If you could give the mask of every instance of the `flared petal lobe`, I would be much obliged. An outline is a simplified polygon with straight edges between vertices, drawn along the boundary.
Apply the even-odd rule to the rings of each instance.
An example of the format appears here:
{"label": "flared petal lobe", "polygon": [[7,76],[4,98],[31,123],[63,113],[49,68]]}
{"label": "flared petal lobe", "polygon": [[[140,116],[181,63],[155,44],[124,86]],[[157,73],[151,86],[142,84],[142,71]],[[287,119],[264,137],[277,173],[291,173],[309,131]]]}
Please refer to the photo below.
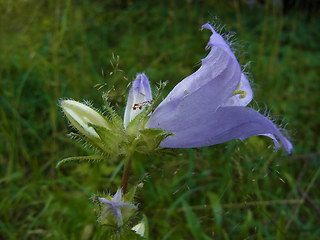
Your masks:
{"label": "flared petal lobe", "polygon": [[122,196],[122,192],[120,188],[119,188],[113,198],[113,201],[116,202],[121,202]]}
{"label": "flared petal lobe", "polygon": [[224,51],[229,52],[232,56],[233,54],[233,53],[229,45],[228,44],[221,35],[216,32],[212,26],[208,23],[202,25],[201,29],[207,29],[211,31],[212,32],[212,36],[211,34],[210,39],[207,45],[207,47],[211,47],[216,46],[222,49],[224,49]]}
{"label": "flared petal lobe", "polygon": [[147,105],[149,105],[152,100],[152,94],[150,86],[149,81],[146,75],[144,73],[142,74],[138,74],[136,78],[133,83],[129,93],[126,107],[124,117],[124,127],[126,128],[130,121],[134,119],[138,114],[142,112],[144,107]]}
{"label": "flared petal lobe", "polygon": [[202,66],[194,73],[186,78],[178,84],[160,104],[153,113],[147,125],[150,128],[161,128],[169,131],[173,129],[177,131],[181,129],[192,127],[203,118],[202,116],[208,112],[212,113],[229,99],[235,91],[239,85],[241,74],[241,68],[236,58],[228,45],[224,40],[222,36],[215,32],[211,25],[205,24],[202,28],[209,28],[212,32],[208,45],[211,49],[207,57],[202,60]]}
{"label": "flared petal lobe", "polygon": [[103,127],[108,129],[110,126],[107,120],[99,113],[85,104],[72,100],[63,100],[59,103],[63,111],[68,119],[75,128],[80,132],[86,136],[90,138],[91,137],[99,138],[98,134],[96,132],[91,126],[88,126],[88,122],[89,123]]}
{"label": "flared petal lobe", "polygon": [[[194,123],[193,127],[181,128],[177,130],[173,129],[165,129],[173,132],[175,135],[167,137],[160,145],[163,147],[174,148],[184,148],[208,146],[226,142],[233,139],[238,139],[243,140],[251,136],[264,135],[272,138],[275,143],[275,151],[279,145],[279,144],[275,136],[281,141],[286,151],[290,153],[293,145],[288,140],[273,123],[273,122],[253,109],[245,107],[221,107],[215,113],[209,112],[201,117],[199,121]],[[183,126],[183,121],[180,122]]]}

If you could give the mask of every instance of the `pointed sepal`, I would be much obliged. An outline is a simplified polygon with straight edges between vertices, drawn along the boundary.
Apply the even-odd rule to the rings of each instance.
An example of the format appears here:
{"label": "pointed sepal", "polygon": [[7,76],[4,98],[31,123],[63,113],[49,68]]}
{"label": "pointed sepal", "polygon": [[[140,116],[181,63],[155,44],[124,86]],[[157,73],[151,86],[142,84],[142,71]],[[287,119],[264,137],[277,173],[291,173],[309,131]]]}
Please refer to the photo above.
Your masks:
{"label": "pointed sepal", "polygon": [[97,161],[106,159],[106,156],[96,155],[92,155],[88,156],[81,156],[69,157],[61,160],[57,163],[56,168],[58,168],[63,164],[70,162],[77,161]]}
{"label": "pointed sepal", "polygon": [[156,128],[147,128],[149,129],[145,129],[139,130],[140,136],[139,134],[139,139],[137,145],[137,151],[145,153],[150,153],[155,150],[159,148],[159,144],[165,139],[169,136],[173,134],[165,130]]}
{"label": "pointed sepal", "polygon": [[120,130],[122,130],[124,129],[123,122],[122,118],[120,117],[112,107],[109,101],[108,102],[108,97],[107,93],[104,93],[102,97],[105,104],[105,108],[106,108],[108,113],[109,113],[111,120],[111,121],[115,127],[116,127]]}
{"label": "pointed sepal", "polygon": [[89,123],[89,126],[93,128],[98,135],[100,139],[104,152],[108,153],[112,155],[119,155],[123,154],[123,143],[126,139],[126,136],[121,132],[117,131],[114,129],[108,129],[104,127],[92,124]]}

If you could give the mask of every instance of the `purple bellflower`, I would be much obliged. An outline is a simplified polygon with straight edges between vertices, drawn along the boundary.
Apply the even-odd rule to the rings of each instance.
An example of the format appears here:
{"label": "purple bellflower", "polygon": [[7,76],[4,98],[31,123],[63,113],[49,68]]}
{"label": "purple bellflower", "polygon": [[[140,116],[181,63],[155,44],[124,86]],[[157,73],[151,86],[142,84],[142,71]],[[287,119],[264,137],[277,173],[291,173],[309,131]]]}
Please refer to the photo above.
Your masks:
{"label": "purple bellflower", "polygon": [[[195,72],[177,84],[164,100],[151,112],[154,104],[148,77],[144,74],[138,74],[131,87],[128,98],[123,120],[115,114],[108,104],[106,106],[111,116],[111,120],[85,104],[72,100],[62,100],[60,104],[65,114],[75,128],[92,144],[104,153],[117,155],[128,154],[128,146],[135,146],[138,152],[150,153],[159,146],[166,148],[188,148],[209,146],[237,139],[243,140],[251,136],[262,135],[269,137],[274,141],[276,152],[280,146],[279,139],[288,153],[292,151],[292,144],[281,132],[272,121],[252,108],[246,107],[254,97],[248,80],[229,45],[221,35],[217,33],[211,25],[207,23],[201,27],[211,30],[212,34],[206,48],[210,49],[209,53],[202,61],[202,66]],[[103,156],[91,156],[100,160]],[[161,86],[156,99],[160,96]],[[70,160],[66,159],[59,162],[65,162]]]}
{"label": "purple bellflower", "polygon": [[[200,147],[218,144],[234,139],[238,139],[243,140],[251,136],[262,135],[269,137],[274,141],[276,152],[280,146],[278,139],[281,141],[286,151],[290,153],[292,149],[292,144],[281,132],[273,122],[263,115],[251,108],[246,107],[253,98],[252,91],[248,79],[242,71],[240,65],[231,49],[222,36],[216,32],[212,26],[207,23],[201,27],[213,31],[207,46],[210,50],[209,54],[202,61],[202,66],[194,73],[187,77],[174,87],[174,88],[152,113],[149,120],[144,128],[159,128],[167,131],[173,133],[162,141],[159,145],[165,148],[187,148]],[[144,75],[138,75],[130,92],[126,111],[135,111],[133,106],[139,106],[145,102],[151,100],[148,78]],[[125,114],[125,125],[136,115],[129,112]],[[138,97],[135,98],[130,97],[134,95]]]}
{"label": "purple bellflower", "polygon": [[102,215],[102,217],[105,217],[111,210],[113,213],[118,220],[118,224],[120,227],[123,223],[123,218],[120,210],[126,207],[132,208],[136,210],[137,208],[132,204],[128,203],[124,203],[122,199],[122,193],[121,189],[118,189],[116,193],[113,197],[112,200],[108,200],[105,198],[98,198],[100,202],[105,204],[108,206],[104,211]]}

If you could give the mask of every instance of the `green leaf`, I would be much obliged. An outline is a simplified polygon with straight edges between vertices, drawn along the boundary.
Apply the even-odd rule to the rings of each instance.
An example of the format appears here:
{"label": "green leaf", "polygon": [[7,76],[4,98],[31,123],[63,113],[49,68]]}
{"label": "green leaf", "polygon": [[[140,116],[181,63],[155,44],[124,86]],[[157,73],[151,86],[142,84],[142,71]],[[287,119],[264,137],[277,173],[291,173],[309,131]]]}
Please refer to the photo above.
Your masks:
{"label": "green leaf", "polygon": [[214,219],[217,226],[221,227],[223,212],[221,205],[219,196],[217,194],[213,193],[208,193],[209,199],[210,199],[210,203],[212,208]]}
{"label": "green leaf", "polygon": [[88,160],[86,161],[102,160],[106,158],[106,156],[96,155],[92,155],[88,156],[83,156],[69,157],[59,161],[56,166],[56,168],[59,168],[60,166],[61,165],[68,162],[75,161],[83,161]]}
{"label": "green leaf", "polygon": [[187,203],[188,202],[183,201],[182,204],[186,218],[187,221],[192,234],[195,240],[196,239],[202,239],[201,236],[201,231],[202,233],[200,222],[198,218]]}
{"label": "green leaf", "polygon": [[244,222],[240,228],[241,230],[239,234],[238,234],[236,239],[242,240],[243,239],[247,238],[250,234],[250,226],[254,225],[252,223],[252,216],[253,218],[251,210],[249,210],[248,209],[246,218]]}
{"label": "green leaf", "polygon": [[284,240],[286,235],[286,220],[285,215],[282,211],[281,214],[278,218],[277,224],[277,228],[276,239],[279,240]]}

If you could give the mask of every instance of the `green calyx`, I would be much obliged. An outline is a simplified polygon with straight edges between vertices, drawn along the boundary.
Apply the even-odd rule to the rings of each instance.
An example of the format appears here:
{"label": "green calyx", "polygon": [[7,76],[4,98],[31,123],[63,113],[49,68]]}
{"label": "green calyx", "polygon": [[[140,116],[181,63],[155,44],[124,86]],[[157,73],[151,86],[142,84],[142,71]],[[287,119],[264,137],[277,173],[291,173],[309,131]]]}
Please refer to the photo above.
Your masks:
{"label": "green calyx", "polygon": [[118,203],[119,204],[123,203],[128,205],[120,208],[119,209],[121,213],[122,221],[123,222],[119,223],[119,220],[110,207],[99,200],[99,198],[101,199],[102,198],[111,201],[113,200],[114,196],[107,194],[105,194],[101,196],[95,195],[91,198],[96,207],[95,211],[98,217],[98,221],[101,225],[105,225],[112,226],[116,228],[123,225],[124,224],[130,220],[135,214],[138,209],[136,205],[135,204],[134,200],[137,190],[143,187],[143,183],[138,183],[131,188],[130,191],[123,195],[122,194]]}
{"label": "green calyx", "polygon": [[78,141],[83,142],[86,146],[90,146],[95,150],[96,154],[89,156],[72,157],[64,159],[58,162],[57,167],[58,167],[64,163],[76,160],[103,160],[113,158],[123,158],[135,152],[150,154],[161,149],[159,145],[165,138],[172,134],[171,133],[161,129],[151,129],[145,128],[155,104],[160,95],[165,83],[161,83],[156,97],[151,105],[144,108],[144,110],[131,121],[126,128],[123,125],[123,119],[113,110],[108,101],[107,94],[103,94],[103,98],[108,115],[107,117],[93,109],[85,104],[70,100],[61,101],[61,106],[71,124],[78,130],[78,133],[71,133],[70,136]]}

